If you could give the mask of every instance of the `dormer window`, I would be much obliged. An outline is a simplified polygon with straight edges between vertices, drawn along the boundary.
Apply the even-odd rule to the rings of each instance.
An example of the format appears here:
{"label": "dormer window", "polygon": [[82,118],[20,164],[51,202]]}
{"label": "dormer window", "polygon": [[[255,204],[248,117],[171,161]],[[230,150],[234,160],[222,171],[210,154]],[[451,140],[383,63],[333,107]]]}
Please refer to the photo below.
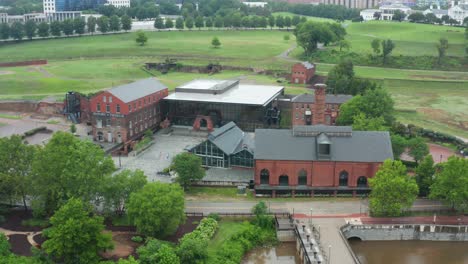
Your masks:
{"label": "dormer window", "polygon": [[332,143],[328,137],[325,133],[321,133],[317,138],[317,148],[318,158],[321,159],[330,159],[331,157],[331,143]]}

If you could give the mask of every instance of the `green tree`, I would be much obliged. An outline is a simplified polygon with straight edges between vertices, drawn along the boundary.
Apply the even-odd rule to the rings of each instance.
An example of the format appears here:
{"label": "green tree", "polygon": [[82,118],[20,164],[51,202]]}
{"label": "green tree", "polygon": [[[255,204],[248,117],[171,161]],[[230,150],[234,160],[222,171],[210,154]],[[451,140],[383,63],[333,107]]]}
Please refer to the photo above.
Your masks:
{"label": "green tree", "polygon": [[194,19],[192,17],[188,17],[185,21],[185,25],[190,31],[193,28],[194,24]]}
{"label": "green tree", "polygon": [[175,232],[179,225],[185,221],[184,204],[184,194],[182,188],[175,184],[168,184],[156,182],[147,184],[139,191],[135,192],[130,195],[127,212],[128,215],[137,228],[138,232],[148,236],[153,236],[157,238],[162,238]]}
{"label": "green tree", "polygon": [[11,252],[10,249],[10,244],[7,239],[6,235],[2,233],[0,233],[0,257],[2,257],[2,258],[13,254]]}
{"label": "green tree", "polygon": [[221,46],[221,42],[220,41],[217,37],[213,37],[212,41],[211,42],[212,47],[215,48],[219,48]]}
{"label": "green tree", "polygon": [[188,152],[184,152],[175,156],[172,162],[171,167],[177,174],[177,181],[185,190],[193,181],[200,180],[205,176],[205,171],[202,167],[202,163],[201,158]]}
{"label": "green tree", "polygon": [[223,21],[222,17],[218,16],[216,16],[214,22],[214,27],[218,28],[222,28],[223,26],[224,21]]}
{"label": "green tree", "polygon": [[268,208],[265,203],[266,202],[261,201],[255,205],[252,209],[252,213],[256,215],[257,217],[262,215],[266,215],[268,212]]}
{"label": "green tree", "polygon": [[93,16],[90,16],[87,21],[87,32],[93,34],[96,30],[97,19]]}
{"label": "green tree", "polygon": [[10,28],[9,24],[5,23],[1,23],[0,26],[0,38],[5,40],[9,38],[10,36]]}
{"label": "green tree", "polygon": [[203,239],[196,239],[192,237],[184,237],[180,241],[179,246],[177,250],[177,254],[180,258],[180,262],[186,264],[190,264],[205,263],[208,256],[207,246],[208,246],[207,240]]}
{"label": "green tree", "polygon": [[127,31],[131,30],[132,26],[132,21],[130,17],[130,16],[127,15],[123,15],[120,20],[121,20],[122,29],[125,31]]}
{"label": "green tree", "polygon": [[341,53],[343,49],[347,50],[348,52],[351,47],[351,45],[349,41],[343,39],[343,40],[338,41],[339,50]]}
{"label": "green tree", "polygon": [[97,25],[99,29],[100,32],[104,34],[109,31],[109,18],[106,16],[102,16],[97,19]]}
{"label": "green tree", "polygon": [[335,34],[333,32],[330,28],[328,24],[310,21],[300,24],[295,28],[294,33],[296,37],[297,44],[303,48],[306,55],[311,55],[317,48],[317,43],[329,43],[336,38]]}
{"label": "green tree", "polygon": [[73,21],[74,27],[74,31],[75,29],[76,34],[81,35],[85,33],[86,22],[85,21],[83,18],[75,18]]}
{"label": "green tree", "polygon": [[414,138],[409,140],[408,142],[409,152],[408,154],[418,163],[426,156],[429,154],[429,148],[425,141],[422,137],[416,137]]}
{"label": "green tree", "polygon": [[15,135],[8,138],[6,137],[0,139],[0,193],[8,194],[10,200],[15,200],[15,198],[21,198],[25,210],[28,209],[26,200],[27,196],[31,194],[31,181],[33,177],[31,164],[37,152],[37,148],[34,146],[24,144],[22,139],[19,135]]}
{"label": "green tree", "polygon": [[51,34],[56,37],[57,37],[61,36],[62,28],[62,23],[58,21],[53,21],[52,23],[51,21],[50,28]]}
{"label": "green tree", "polygon": [[408,142],[407,139],[397,134],[393,134],[395,135],[391,135],[392,151],[393,149],[394,158],[396,159],[400,159],[401,154],[405,151],[408,146]]}
{"label": "green tree", "polygon": [[374,53],[376,57],[380,55],[381,49],[380,51],[381,41],[380,39],[373,39],[371,43],[371,46]]}
{"label": "green tree", "polygon": [[242,16],[241,24],[244,28],[248,28],[251,27],[251,21],[249,17],[248,16],[244,16],[243,18]]}
{"label": "green tree", "polygon": [[296,15],[294,15],[292,19],[292,24],[293,26],[297,26],[300,22],[300,16]]}
{"label": "green tree", "polygon": [[205,21],[205,25],[208,29],[209,28],[213,27],[213,21],[211,17],[207,17]]}
{"label": "green tree", "polygon": [[240,13],[237,13],[233,14],[231,19],[232,25],[233,27],[237,28],[241,27],[242,23],[242,17]]}
{"label": "green tree", "polygon": [[63,21],[62,26],[63,33],[67,36],[73,35],[74,31],[74,25],[73,20],[69,19],[67,19]]}
{"label": "green tree", "polygon": [[131,194],[140,190],[144,187],[147,182],[147,178],[141,170],[132,171],[128,170],[124,170],[119,173],[114,175],[105,185],[103,193],[104,205],[104,210],[109,211],[113,210],[119,215],[123,215],[126,209],[126,204],[128,204],[129,200]]}
{"label": "green tree", "polygon": [[47,144],[35,157],[32,166],[33,172],[35,176],[32,179],[32,185],[35,195],[40,202],[39,207],[34,209],[44,209],[46,214],[51,214],[71,197],[80,198],[87,202],[94,200],[102,193],[102,187],[110,174],[115,170],[113,161],[110,157],[106,156],[103,150],[98,146],[88,141],[82,141],[69,133],[63,132],[56,132]]}
{"label": "green tree", "polygon": [[22,23],[18,22],[14,22],[10,27],[10,35],[13,39],[18,40],[22,40],[24,36],[25,32],[24,31],[24,27]]}
{"label": "green tree", "polygon": [[181,30],[184,29],[184,20],[180,17],[176,19],[176,25],[175,25],[177,29]]}
{"label": "green tree", "polygon": [[45,22],[41,22],[38,26],[38,36],[41,37],[48,37],[49,35],[49,24]]}
{"label": "green tree", "polygon": [[272,15],[271,14],[268,18],[268,25],[269,25],[271,29],[275,26],[276,20],[274,16]]}
{"label": "green tree", "polygon": [[369,118],[363,113],[360,113],[356,116],[354,116],[352,126],[353,130],[360,131],[387,131],[388,127],[385,126],[385,122],[382,116],[379,117]]}
{"label": "green tree", "polygon": [[434,182],[430,188],[430,198],[435,199],[440,199],[445,203],[460,212],[464,213],[468,213],[468,159],[453,156],[448,159],[447,162],[442,163],[442,169],[435,174]]}
{"label": "green tree", "polygon": [[76,125],[74,124],[73,123],[70,127],[70,131],[72,134],[76,133],[77,129],[76,130]]}
{"label": "green tree", "polygon": [[404,210],[410,208],[417,197],[418,191],[418,186],[413,178],[412,178],[407,175],[406,168],[401,161],[386,160],[377,172],[374,178],[369,179],[369,186],[371,187],[371,191],[369,203],[370,211],[373,216],[401,216]]}
{"label": "green tree", "polygon": [[448,40],[445,38],[440,38],[439,41],[436,46],[438,53],[438,64],[440,65],[442,61],[443,58],[445,57],[447,49],[448,49]]}
{"label": "green tree", "polygon": [[197,16],[195,20],[195,27],[198,27],[196,28],[201,29],[203,26],[204,28],[204,20],[202,16]]}
{"label": "green tree", "polygon": [[382,44],[382,48],[383,64],[385,65],[387,63],[389,55],[390,55],[395,47],[395,45],[393,41],[389,39],[382,41],[381,46]]}
{"label": "green tree", "polygon": [[47,239],[42,246],[46,253],[53,257],[56,261],[66,263],[96,263],[100,260],[99,252],[114,248],[113,247],[111,235],[103,233],[104,227],[103,218],[98,216],[93,216],[92,207],[88,204],[84,203],[79,199],[72,198],[57,211],[50,219],[51,227],[43,231],[44,235]]}
{"label": "green tree", "polygon": [[138,247],[137,251],[139,258],[139,264],[176,264],[181,263],[173,248],[155,239],[149,239],[144,246]]}
{"label": "green tree", "polygon": [[406,15],[405,13],[404,13],[400,10],[395,10],[394,14],[393,15],[392,20],[401,22],[402,21],[405,19]]}
{"label": "green tree", "polygon": [[290,40],[290,38],[289,34],[287,34],[283,36],[283,40],[288,41]]}
{"label": "green tree", "polygon": [[[140,262],[134,258],[134,257],[130,255],[128,258],[129,259],[119,259],[117,263],[118,264],[141,264],[141,262]],[[101,263],[99,264],[103,264],[105,263]],[[109,263],[111,264],[114,262]]]}
{"label": "green tree", "polygon": [[435,173],[434,161],[431,155],[427,155],[418,166],[415,171],[416,179],[416,181],[419,187],[419,195],[425,197],[429,195],[429,189],[433,182],[433,178]]}
{"label": "green tree", "polygon": [[28,20],[24,25],[25,34],[27,38],[31,40],[32,38],[36,36],[37,25],[35,21],[33,20]]}
{"label": "green tree", "polygon": [[275,22],[277,27],[279,28],[283,28],[284,26],[284,17],[280,15],[276,17],[276,22]]}
{"label": "green tree", "polygon": [[287,15],[284,19],[284,26],[287,28],[291,27],[292,23],[291,18],[288,16]]}
{"label": "green tree", "polygon": [[164,20],[160,17],[159,16],[155,19],[154,24],[154,28],[160,29],[164,29],[165,27]]}
{"label": "green tree", "polygon": [[170,18],[166,18],[165,23],[165,28],[172,29],[174,26],[173,20]]}
{"label": "green tree", "polygon": [[110,17],[109,22],[109,30],[112,31],[120,31],[121,29],[121,23],[120,18],[116,15],[114,15]]}
{"label": "green tree", "polygon": [[136,36],[136,40],[135,38],[136,43],[140,45],[140,46],[144,46],[147,42],[148,41],[148,37],[146,36],[145,32],[144,32],[140,30],[138,32],[137,30]]}

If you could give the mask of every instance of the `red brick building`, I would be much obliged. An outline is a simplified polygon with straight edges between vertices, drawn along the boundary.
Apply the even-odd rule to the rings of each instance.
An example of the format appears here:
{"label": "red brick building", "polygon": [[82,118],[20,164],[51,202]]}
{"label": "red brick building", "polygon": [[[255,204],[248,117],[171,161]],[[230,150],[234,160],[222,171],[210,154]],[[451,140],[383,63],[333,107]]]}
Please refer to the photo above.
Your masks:
{"label": "red brick building", "polygon": [[159,103],[161,99],[168,95],[168,91],[167,87],[158,81],[152,78],[148,78],[131,83],[119,86],[113,88],[99,93],[90,100],[90,107],[92,114],[93,139],[96,141],[107,142],[125,143],[131,140],[139,137],[148,129],[155,129],[160,125],[161,117]]}
{"label": "red brick building", "polygon": [[255,190],[257,195],[286,196],[304,196],[345,194],[354,195],[369,192],[369,188],[367,184],[368,178],[373,177],[384,160],[393,158],[389,132],[359,131],[352,131],[351,127],[345,127],[317,125],[315,126],[296,126],[292,130],[278,129],[257,129],[255,134],[254,173]]}
{"label": "red brick building", "polygon": [[291,118],[293,126],[302,125],[314,125],[318,124],[331,125],[335,125],[335,122],[339,114],[339,109],[340,105],[351,99],[352,95],[338,95],[326,94],[326,84],[317,84],[315,87],[314,94],[302,94],[295,97],[291,100],[292,104]]}
{"label": "red brick building", "polygon": [[314,64],[307,62],[299,62],[301,63],[297,63],[292,66],[291,79],[291,83],[300,84],[305,84],[309,83],[312,78],[315,74],[315,70],[316,70],[315,64]]}

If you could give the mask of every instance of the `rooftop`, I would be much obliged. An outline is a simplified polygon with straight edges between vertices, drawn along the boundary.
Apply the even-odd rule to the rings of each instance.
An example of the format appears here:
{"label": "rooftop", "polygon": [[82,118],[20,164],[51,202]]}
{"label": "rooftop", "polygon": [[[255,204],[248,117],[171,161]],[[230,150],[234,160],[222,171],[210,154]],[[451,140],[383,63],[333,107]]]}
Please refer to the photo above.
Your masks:
{"label": "rooftop", "polygon": [[255,105],[265,106],[273,100],[283,92],[284,87],[280,86],[255,85],[245,84],[241,84],[237,81],[229,80],[195,80],[176,88],[174,93],[171,94],[164,99],[168,100],[189,101],[236,104]]}
{"label": "rooftop", "polygon": [[311,69],[315,67],[313,63],[312,65],[310,62],[301,62],[302,65],[307,69]]}
{"label": "rooftop", "polygon": [[244,149],[246,149],[251,152],[253,152],[254,146],[254,138],[253,133],[246,133],[241,130],[234,122],[229,122],[229,123],[221,127],[214,130],[208,137],[208,139],[225,153],[228,155],[234,154]]}
{"label": "rooftop", "polygon": [[[353,97],[352,95],[348,95],[340,94],[336,95],[330,94],[326,94],[325,102],[331,104],[341,104],[349,100]],[[315,95],[313,94],[302,94],[297,96],[292,99],[292,102],[297,103],[314,103],[315,101]]]}
{"label": "rooftop", "polygon": [[125,103],[127,103],[143,97],[168,88],[164,84],[153,78],[147,78],[130,83],[114,87],[107,91],[112,94],[121,100]]}

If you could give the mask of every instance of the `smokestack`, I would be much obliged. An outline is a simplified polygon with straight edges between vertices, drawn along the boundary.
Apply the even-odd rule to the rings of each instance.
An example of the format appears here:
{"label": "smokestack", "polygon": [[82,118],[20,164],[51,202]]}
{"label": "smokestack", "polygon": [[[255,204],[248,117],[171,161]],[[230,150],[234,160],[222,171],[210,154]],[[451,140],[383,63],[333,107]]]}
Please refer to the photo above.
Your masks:
{"label": "smokestack", "polygon": [[325,110],[326,104],[325,106],[326,88],[326,84],[323,84],[319,83],[315,85],[315,99],[313,117],[313,123],[314,125],[319,124],[325,124]]}

